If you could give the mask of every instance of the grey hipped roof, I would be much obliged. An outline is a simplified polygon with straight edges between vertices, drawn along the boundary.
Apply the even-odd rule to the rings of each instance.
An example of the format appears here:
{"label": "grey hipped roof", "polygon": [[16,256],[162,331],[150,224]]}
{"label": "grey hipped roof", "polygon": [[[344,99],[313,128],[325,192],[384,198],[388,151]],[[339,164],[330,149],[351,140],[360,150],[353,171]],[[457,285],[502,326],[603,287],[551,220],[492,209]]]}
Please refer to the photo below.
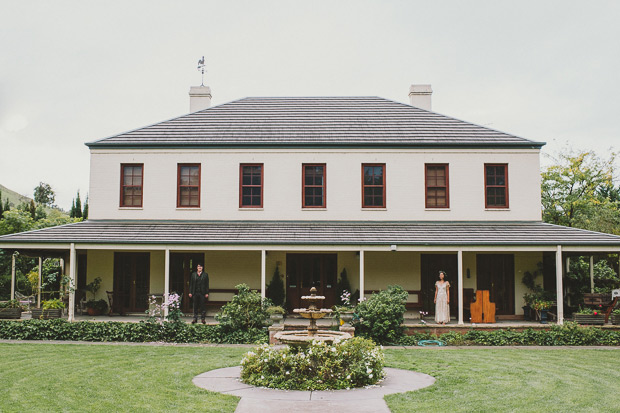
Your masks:
{"label": "grey hipped roof", "polygon": [[152,147],[249,146],[259,145],[288,146],[393,146],[416,147],[436,146],[447,147],[521,147],[540,148],[544,143],[532,141],[405,104],[377,97],[248,97],[86,144],[91,148],[112,147]]}
{"label": "grey hipped roof", "polygon": [[65,244],[69,243],[100,244],[233,245],[387,245],[393,244],[408,245],[549,245],[609,246],[620,248],[620,236],[612,235],[536,222],[525,223],[499,222],[460,222],[454,223],[430,222],[346,222],[328,221],[322,222],[300,221],[114,221],[89,221],[10,235],[0,236],[0,246],[19,243]]}

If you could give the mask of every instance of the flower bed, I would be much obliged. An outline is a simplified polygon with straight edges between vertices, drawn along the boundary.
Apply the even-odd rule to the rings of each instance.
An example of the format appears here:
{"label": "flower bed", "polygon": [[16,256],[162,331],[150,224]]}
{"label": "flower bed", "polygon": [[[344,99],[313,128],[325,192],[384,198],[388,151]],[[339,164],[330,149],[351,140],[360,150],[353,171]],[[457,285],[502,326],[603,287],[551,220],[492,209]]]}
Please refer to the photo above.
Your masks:
{"label": "flower bed", "polygon": [[326,390],[355,388],[375,384],[384,377],[384,360],[383,351],[371,341],[358,337],[349,340],[337,341],[332,344],[316,341],[312,341],[308,347],[286,347],[278,350],[272,346],[266,345],[261,346],[247,353],[242,360],[241,380],[248,384],[263,387],[294,390]]}

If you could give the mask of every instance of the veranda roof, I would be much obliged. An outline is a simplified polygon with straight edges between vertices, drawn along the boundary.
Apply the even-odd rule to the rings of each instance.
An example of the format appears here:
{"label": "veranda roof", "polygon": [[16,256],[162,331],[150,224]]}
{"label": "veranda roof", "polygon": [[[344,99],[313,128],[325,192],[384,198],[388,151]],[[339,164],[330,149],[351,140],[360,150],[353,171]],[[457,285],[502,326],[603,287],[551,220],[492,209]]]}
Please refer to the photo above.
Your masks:
{"label": "veranda roof", "polygon": [[620,247],[620,236],[536,222],[406,222],[276,221],[152,221],[91,220],[82,222],[9,235],[0,236],[0,248],[13,248],[12,245],[35,244],[65,244],[69,243],[92,244],[250,245],[389,245],[433,246],[464,245],[498,246],[557,245]]}

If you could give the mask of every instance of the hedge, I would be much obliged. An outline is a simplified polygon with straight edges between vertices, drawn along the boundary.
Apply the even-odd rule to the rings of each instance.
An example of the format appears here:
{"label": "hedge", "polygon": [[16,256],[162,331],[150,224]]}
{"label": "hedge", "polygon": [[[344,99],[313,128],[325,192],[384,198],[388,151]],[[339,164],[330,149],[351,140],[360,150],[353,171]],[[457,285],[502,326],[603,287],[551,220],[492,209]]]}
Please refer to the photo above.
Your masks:
{"label": "hedge", "polygon": [[245,343],[260,344],[268,341],[268,332],[264,329],[254,329],[247,331],[238,331],[230,333],[223,333],[218,325],[207,325],[166,322],[160,324],[156,323],[93,322],[89,321],[69,322],[63,319],[54,319],[52,320],[30,320],[16,321],[0,320],[0,339],[35,340],[60,340],[106,342],[162,342],[185,343]]}
{"label": "hedge", "polygon": [[[161,324],[155,323],[94,322],[90,321],[69,322],[63,319],[23,321],[0,320],[0,339],[92,341],[99,342],[162,342],[185,343],[241,343],[258,344],[268,342],[268,332],[264,329],[254,329],[246,331],[223,332],[218,325],[208,325],[165,322]],[[469,330],[464,334],[452,331],[437,336],[426,333],[418,333],[400,338],[396,345],[417,345],[419,340],[440,339],[448,345],[475,345],[498,346],[517,345],[560,346],[568,345],[575,346],[620,345],[620,331],[607,330],[595,327],[584,327],[572,322],[567,322],[562,326],[553,325],[549,330],[539,330],[527,329],[520,332],[509,329],[489,331]]]}
{"label": "hedge", "polygon": [[470,345],[503,346],[517,345],[524,346],[532,345],[541,346],[615,346],[620,345],[620,331],[606,330],[595,327],[585,327],[572,322],[567,322],[562,326],[554,325],[548,330],[539,330],[527,329],[523,331],[517,331],[509,329],[505,329],[490,331],[470,330],[463,334],[458,332],[452,331],[437,336],[426,333],[419,333],[409,336],[405,336],[400,339],[398,345],[416,345],[421,340],[434,340],[438,339],[449,345]]}

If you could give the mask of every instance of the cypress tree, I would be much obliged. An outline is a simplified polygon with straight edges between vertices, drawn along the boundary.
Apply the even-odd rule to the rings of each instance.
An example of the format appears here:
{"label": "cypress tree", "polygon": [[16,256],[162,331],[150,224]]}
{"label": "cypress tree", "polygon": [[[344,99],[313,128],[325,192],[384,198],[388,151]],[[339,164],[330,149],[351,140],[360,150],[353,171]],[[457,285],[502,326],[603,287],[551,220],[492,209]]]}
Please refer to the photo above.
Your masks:
{"label": "cypress tree", "polygon": [[36,220],[36,206],[34,202],[34,200],[30,200],[30,202],[29,211],[33,220]]}
{"label": "cypress tree", "polygon": [[79,191],[77,193],[77,197],[75,201],[75,217],[78,218],[82,217],[82,208]]}
{"label": "cypress tree", "polygon": [[70,218],[75,218],[75,199],[72,200],[72,205],[70,211]]}
{"label": "cypress tree", "polygon": [[84,206],[82,214],[83,219],[86,220],[88,219],[89,206],[88,203],[88,193],[87,195]]}

